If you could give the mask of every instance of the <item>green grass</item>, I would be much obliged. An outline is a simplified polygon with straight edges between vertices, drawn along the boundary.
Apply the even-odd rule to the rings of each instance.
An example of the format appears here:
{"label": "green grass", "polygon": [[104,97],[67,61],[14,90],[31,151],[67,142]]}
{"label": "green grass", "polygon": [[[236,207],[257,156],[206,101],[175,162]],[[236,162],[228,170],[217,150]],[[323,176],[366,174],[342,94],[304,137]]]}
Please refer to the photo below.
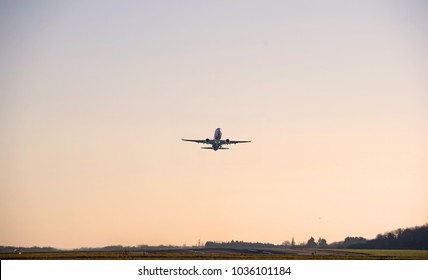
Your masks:
{"label": "green grass", "polygon": [[428,259],[428,250],[400,250],[378,249],[340,249],[342,250],[337,250],[335,251],[340,251],[347,252],[363,254],[368,256],[375,257],[382,259],[382,258],[401,259]]}

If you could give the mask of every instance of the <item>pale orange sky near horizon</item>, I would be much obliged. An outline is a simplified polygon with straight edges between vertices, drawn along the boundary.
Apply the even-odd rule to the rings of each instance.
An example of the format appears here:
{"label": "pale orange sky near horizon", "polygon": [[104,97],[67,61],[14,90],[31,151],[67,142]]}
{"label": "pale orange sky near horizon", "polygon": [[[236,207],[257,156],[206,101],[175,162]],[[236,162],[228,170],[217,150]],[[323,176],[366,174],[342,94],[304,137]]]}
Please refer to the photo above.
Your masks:
{"label": "pale orange sky near horizon", "polygon": [[[297,243],[305,242],[312,236],[325,238],[329,244],[351,235],[370,238],[389,230],[422,225],[428,222],[428,19],[428,3],[417,1],[268,1],[120,1],[42,1],[36,2],[0,1],[0,245],[21,246],[49,246],[64,248],[150,244],[194,245],[198,242],[237,240],[279,243],[294,238]],[[224,151],[200,150],[201,145],[182,142],[181,138],[200,139],[211,138],[216,127],[222,128],[224,138],[254,141],[249,144],[235,145]]]}

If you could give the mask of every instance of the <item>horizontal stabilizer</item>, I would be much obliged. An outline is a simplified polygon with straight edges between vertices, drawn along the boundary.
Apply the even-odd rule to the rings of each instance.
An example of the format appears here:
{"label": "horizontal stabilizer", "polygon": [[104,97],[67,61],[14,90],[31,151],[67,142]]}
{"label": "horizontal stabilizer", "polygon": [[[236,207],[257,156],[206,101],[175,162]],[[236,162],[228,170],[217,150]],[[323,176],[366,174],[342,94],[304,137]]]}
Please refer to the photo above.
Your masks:
{"label": "horizontal stabilizer", "polygon": [[201,147],[201,149],[214,149],[211,147]]}

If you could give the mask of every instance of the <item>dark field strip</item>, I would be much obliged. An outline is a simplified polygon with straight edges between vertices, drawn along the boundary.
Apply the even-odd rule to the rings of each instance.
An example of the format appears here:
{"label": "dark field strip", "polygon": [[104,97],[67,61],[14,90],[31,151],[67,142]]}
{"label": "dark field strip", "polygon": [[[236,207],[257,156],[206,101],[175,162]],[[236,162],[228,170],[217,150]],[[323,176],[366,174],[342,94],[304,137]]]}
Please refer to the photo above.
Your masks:
{"label": "dark field strip", "polygon": [[405,260],[428,259],[428,250],[314,250],[305,250],[285,252],[271,251],[249,252],[226,251],[222,250],[218,252],[214,250],[206,251],[194,251],[178,250],[176,251],[135,252],[110,252],[78,251],[35,252],[22,252],[21,254],[11,253],[0,253],[0,259],[5,260],[9,259],[38,260],[145,260],[241,260],[309,260],[313,259],[318,260],[377,260],[381,259],[390,260],[396,259],[401,260]]}

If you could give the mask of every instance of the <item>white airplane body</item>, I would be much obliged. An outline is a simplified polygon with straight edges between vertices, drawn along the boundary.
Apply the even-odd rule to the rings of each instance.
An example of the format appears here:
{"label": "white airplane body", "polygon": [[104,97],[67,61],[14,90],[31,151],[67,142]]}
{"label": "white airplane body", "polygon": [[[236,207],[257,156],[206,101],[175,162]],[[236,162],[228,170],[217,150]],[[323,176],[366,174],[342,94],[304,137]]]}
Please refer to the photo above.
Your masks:
{"label": "white airplane body", "polygon": [[205,140],[182,139],[182,141],[186,141],[198,143],[211,145],[211,147],[202,147],[202,149],[211,149],[215,151],[219,150],[220,149],[229,149],[227,148],[223,148],[222,145],[236,144],[243,143],[248,143],[252,141],[242,141],[228,140],[230,139],[223,140],[221,139],[222,135],[221,129],[217,128],[215,131],[213,139],[206,138]]}

